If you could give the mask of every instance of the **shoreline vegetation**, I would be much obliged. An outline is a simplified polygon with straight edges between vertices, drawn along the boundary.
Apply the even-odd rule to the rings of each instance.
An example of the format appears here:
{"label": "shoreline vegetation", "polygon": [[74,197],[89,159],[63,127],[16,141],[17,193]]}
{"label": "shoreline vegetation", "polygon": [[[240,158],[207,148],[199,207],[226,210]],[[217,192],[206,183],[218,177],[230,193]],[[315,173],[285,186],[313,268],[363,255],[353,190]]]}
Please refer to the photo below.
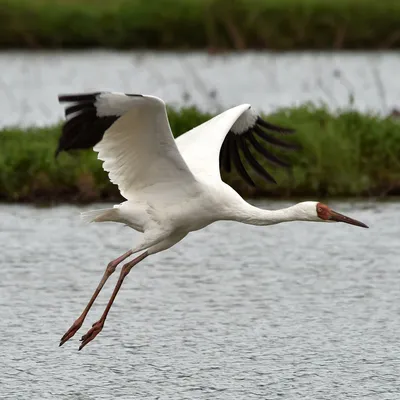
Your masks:
{"label": "shoreline vegetation", "polygon": [[[268,169],[278,181],[277,185],[262,184],[262,189],[256,191],[242,182],[234,172],[222,178],[230,184],[244,197],[297,198],[387,197],[400,195],[400,124],[398,119],[345,110],[333,113],[322,107],[307,104],[299,107],[282,109],[266,117],[270,122],[297,129],[292,139],[302,145],[301,151],[281,153],[293,166],[290,172],[267,165]],[[61,124],[48,127],[23,129],[10,127],[0,130],[0,202],[27,202],[40,204],[63,203],[84,203],[122,200],[116,186],[109,182],[96,153],[91,150],[60,154],[57,160],[54,155]],[[168,112],[171,128],[176,137],[213,116],[203,113],[192,107],[187,107],[179,110],[169,108]],[[251,174],[257,184],[263,182],[256,174]]]}
{"label": "shoreline vegetation", "polygon": [[95,47],[129,49],[174,50],[206,50],[213,52],[229,50],[264,49],[281,51],[298,50],[335,50],[352,49],[375,50],[400,48],[400,0],[338,0],[332,1],[308,0],[160,0],[156,2],[140,0],[115,0],[111,1],[95,0],[0,0],[0,48],[56,49],[61,48],[91,48]]}

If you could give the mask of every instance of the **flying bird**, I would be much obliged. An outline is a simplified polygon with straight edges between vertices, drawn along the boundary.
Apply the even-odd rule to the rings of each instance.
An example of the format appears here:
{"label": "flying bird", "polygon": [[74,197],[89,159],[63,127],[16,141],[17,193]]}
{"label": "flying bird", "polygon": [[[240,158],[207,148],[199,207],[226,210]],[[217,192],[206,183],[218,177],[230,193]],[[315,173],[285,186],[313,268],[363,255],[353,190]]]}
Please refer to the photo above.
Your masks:
{"label": "flying bird", "polygon": [[101,317],[81,339],[80,350],[95,338],[102,329],[114,300],[125,278],[133,267],[148,256],[172,247],[190,233],[220,220],[236,221],[247,224],[265,226],[292,221],[341,222],[367,228],[365,224],[334,211],[320,202],[306,201],[287,208],[272,211],[258,208],[248,203],[230,186],[221,179],[221,170],[228,172],[235,169],[240,177],[251,186],[256,186],[249,172],[255,172],[268,182],[275,183],[274,178],[258,160],[264,158],[267,162],[284,167],[290,166],[274,153],[274,148],[293,149],[294,145],[283,140],[281,136],[293,133],[292,129],[280,127],[265,121],[246,103],[229,109],[175,139],[170,128],[165,103],[159,98],[147,95],[106,92],[95,93],[59,95],[59,103],[67,103],[65,110],[66,121],[63,125],[56,155],[63,151],[92,148],[97,153],[111,182],[117,185],[121,194],[127,200],[110,208],[89,211],[81,214],[83,220],[89,222],[114,222],[126,225],[141,233],[140,239],[125,253],[109,263],[98,286],[86,307],[61,339],[60,346],[72,337],[81,326],[97,296],[116,267],[135,253],[140,254],[124,264],[111,297]]}

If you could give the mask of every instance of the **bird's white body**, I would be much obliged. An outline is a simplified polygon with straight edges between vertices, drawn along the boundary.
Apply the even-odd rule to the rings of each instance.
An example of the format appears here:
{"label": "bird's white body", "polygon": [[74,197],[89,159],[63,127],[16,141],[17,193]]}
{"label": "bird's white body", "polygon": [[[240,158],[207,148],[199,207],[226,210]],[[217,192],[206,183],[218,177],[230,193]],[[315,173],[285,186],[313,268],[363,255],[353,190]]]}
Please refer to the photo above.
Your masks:
{"label": "bird's white body", "polygon": [[255,124],[256,115],[250,110],[250,105],[244,104],[230,109],[186,133],[175,140],[170,132],[164,101],[151,96],[141,97],[129,97],[115,93],[103,95],[97,102],[99,116],[112,112],[123,114],[105,133],[103,138],[93,149],[99,153],[98,158],[104,161],[103,167],[109,174],[110,180],[118,185],[122,194],[128,200],[112,209],[83,213],[83,218],[87,221],[100,222],[110,221],[122,223],[144,234],[140,242],[133,247],[134,252],[147,249],[150,254],[167,248],[179,241],[190,232],[198,230],[218,220],[229,220],[258,225],[268,225],[291,220],[318,220],[316,212],[316,202],[306,202],[286,210],[272,211],[261,210],[250,205],[233,189],[221,180],[218,161],[221,146],[227,134],[231,129],[236,135],[248,128],[249,124]]}
{"label": "bird's white body", "polygon": [[175,140],[171,131],[164,102],[152,96],[100,92],[91,94],[59,96],[61,102],[74,102],[66,111],[67,120],[63,128],[57,151],[94,147],[111,181],[117,185],[121,194],[126,200],[113,208],[89,211],[82,214],[84,220],[90,222],[115,222],[124,224],[142,233],[141,239],[126,253],[109,263],[101,281],[83,312],[61,339],[60,346],[70,339],[81,326],[89,310],[108,278],[119,264],[136,252],[146,250],[141,254],[123,266],[117,284],[102,316],[82,338],[81,349],[101,331],[109,311],[125,277],[135,265],[149,255],[169,248],[181,240],[190,232],[198,230],[218,220],[227,220],[256,225],[268,225],[291,221],[340,221],[365,227],[366,225],[335,212],[325,205],[315,202],[303,202],[288,208],[272,211],[260,209],[249,204],[231,187],[221,180],[221,168],[229,173],[233,164],[239,174],[249,185],[255,185],[242,161],[241,154],[251,168],[267,181],[275,182],[272,176],[256,159],[250,149],[261,155],[269,162],[282,166],[288,166],[260,143],[262,139],[266,144],[289,148],[294,147],[267,133],[264,129],[277,133],[292,133],[290,129],[278,127],[263,120],[252,111],[250,105],[246,104],[231,108],[181,136]]}

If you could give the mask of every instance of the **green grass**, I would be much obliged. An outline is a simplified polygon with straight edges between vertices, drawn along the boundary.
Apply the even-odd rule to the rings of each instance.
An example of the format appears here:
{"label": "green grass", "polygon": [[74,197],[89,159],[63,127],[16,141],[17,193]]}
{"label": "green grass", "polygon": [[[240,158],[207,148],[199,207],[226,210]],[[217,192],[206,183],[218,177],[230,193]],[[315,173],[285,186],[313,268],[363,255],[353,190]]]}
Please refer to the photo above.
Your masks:
{"label": "green grass", "polygon": [[111,1],[95,0],[0,0],[0,48],[30,48],[91,47],[173,49],[208,49],[212,50],[231,49],[241,50],[250,48],[283,50],[306,49],[383,49],[400,47],[400,1],[396,0],[203,0],[115,0]]}
{"label": "green grass", "polygon": [[[400,124],[392,119],[348,111],[333,115],[325,109],[306,104],[304,107],[281,110],[267,117],[270,121],[297,129],[296,139],[303,147],[303,151],[286,153],[288,158],[294,165],[290,173],[268,166],[278,180],[278,185],[263,184],[256,174],[251,176],[263,186],[261,190],[255,191],[248,187],[233,173],[223,178],[244,196],[305,197],[319,199],[327,197],[358,196],[362,197],[400,195]],[[0,131],[0,200],[10,202],[85,202],[120,199],[116,186],[111,185],[93,151],[82,151],[71,154],[62,153],[56,161],[53,157],[60,130],[58,125],[45,128],[33,128],[27,130],[12,128]],[[170,122],[174,133],[178,135],[208,119],[210,115],[202,114],[192,107],[178,111],[169,109]]]}

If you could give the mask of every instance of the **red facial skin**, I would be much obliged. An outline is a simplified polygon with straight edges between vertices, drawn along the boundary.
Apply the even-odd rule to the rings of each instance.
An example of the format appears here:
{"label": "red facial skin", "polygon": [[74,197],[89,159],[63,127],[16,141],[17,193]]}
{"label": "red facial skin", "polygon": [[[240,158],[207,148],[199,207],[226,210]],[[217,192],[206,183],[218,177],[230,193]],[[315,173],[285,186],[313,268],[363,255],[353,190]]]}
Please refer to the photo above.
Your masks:
{"label": "red facial skin", "polygon": [[318,217],[324,220],[329,220],[331,215],[331,211],[329,207],[326,205],[322,203],[317,203],[317,207],[316,208]]}

